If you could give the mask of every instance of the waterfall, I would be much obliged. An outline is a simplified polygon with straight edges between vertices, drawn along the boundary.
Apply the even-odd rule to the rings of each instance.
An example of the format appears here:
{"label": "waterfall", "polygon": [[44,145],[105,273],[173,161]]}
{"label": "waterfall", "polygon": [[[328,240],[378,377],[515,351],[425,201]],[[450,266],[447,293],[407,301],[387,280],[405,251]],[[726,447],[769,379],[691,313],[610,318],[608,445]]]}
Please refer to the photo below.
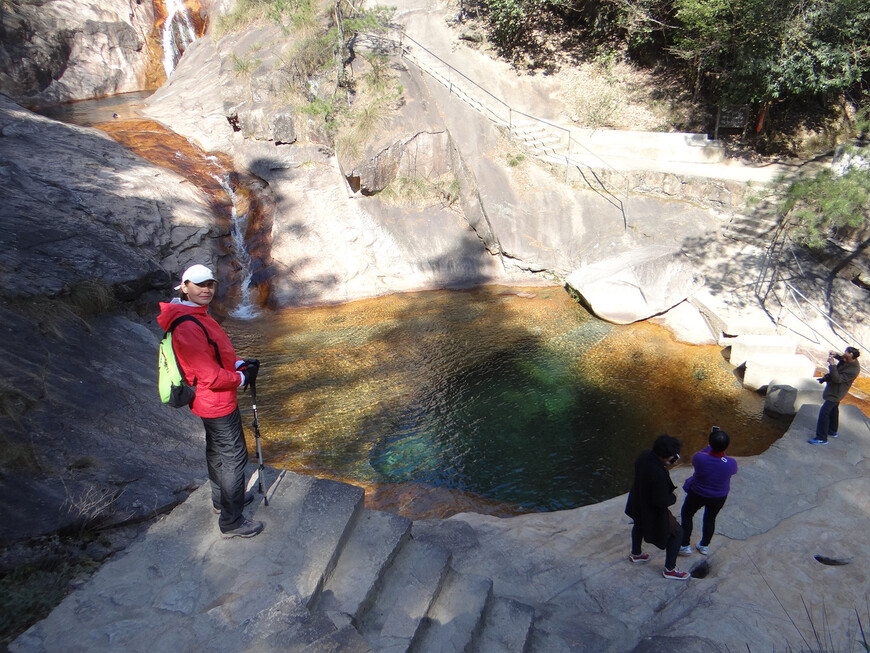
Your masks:
{"label": "waterfall", "polygon": [[163,24],[162,35],[163,63],[167,78],[171,75],[178,61],[185,50],[197,37],[192,21],[182,0],[165,0],[166,18]]}
{"label": "waterfall", "polygon": [[231,216],[231,233],[235,252],[235,259],[241,265],[243,272],[243,277],[240,290],[240,302],[230,314],[236,317],[247,319],[259,316],[259,311],[253,300],[251,291],[252,271],[252,262],[245,243],[245,232],[247,220],[247,213],[239,214],[236,194],[229,182],[229,173],[222,176],[212,175],[228,195],[232,205]]}

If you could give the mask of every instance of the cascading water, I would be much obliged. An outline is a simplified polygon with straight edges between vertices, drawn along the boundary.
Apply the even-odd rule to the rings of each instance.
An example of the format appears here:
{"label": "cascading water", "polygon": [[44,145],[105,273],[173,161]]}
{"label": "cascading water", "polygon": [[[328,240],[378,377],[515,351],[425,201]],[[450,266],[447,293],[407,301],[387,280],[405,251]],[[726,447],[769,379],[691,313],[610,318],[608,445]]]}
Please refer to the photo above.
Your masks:
{"label": "cascading water", "polygon": [[231,313],[234,317],[249,319],[259,315],[259,311],[254,302],[251,291],[252,273],[252,261],[245,242],[245,234],[247,219],[247,212],[239,213],[238,207],[239,203],[235,192],[230,183],[229,172],[223,176],[212,175],[228,195],[232,205],[231,222],[231,233],[233,241],[235,259],[241,265],[243,272],[240,293],[240,302]]}
{"label": "cascading water", "polygon": [[163,24],[162,34],[163,62],[165,72],[168,78],[173,71],[179,59],[188,46],[196,40],[197,36],[192,20],[182,0],[165,0],[166,18]]}

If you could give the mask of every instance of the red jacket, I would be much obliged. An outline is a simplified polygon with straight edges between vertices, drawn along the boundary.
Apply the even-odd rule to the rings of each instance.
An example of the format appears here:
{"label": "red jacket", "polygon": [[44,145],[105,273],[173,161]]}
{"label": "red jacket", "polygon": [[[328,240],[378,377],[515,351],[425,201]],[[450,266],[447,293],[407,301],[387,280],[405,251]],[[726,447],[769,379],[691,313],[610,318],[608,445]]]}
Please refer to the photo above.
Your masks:
{"label": "red jacket", "polygon": [[213,348],[200,327],[191,321],[181,322],[173,332],[173,349],[187,382],[192,385],[196,384],[196,394],[191,406],[192,412],[200,417],[209,418],[224,417],[237,408],[237,391],[241,378],[235,370],[236,356],[228,336],[207,312],[206,307],[160,302],[161,311],[157,319],[159,325],[166,331],[175,319],[183,315],[193,315],[205,328],[212,340],[217,344],[221,362],[219,366]]}

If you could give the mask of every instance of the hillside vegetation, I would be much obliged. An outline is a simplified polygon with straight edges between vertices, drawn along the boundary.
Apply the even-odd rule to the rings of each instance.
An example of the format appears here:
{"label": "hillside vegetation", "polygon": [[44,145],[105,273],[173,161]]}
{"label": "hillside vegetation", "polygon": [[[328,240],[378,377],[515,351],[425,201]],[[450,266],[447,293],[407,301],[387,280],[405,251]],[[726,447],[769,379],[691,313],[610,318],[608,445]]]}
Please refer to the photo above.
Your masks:
{"label": "hillside vegetation", "polygon": [[830,145],[840,133],[852,131],[856,109],[866,103],[870,79],[870,3],[866,0],[825,0],[813,3],[784,0],[628,0],[461,0],[460,16],[485,25],[488,38],[506,58],[520,65],[547,71],[592,61],[625,62],[643,74],[656,73],[679,87],[691,109],[674,129],[713,131],[717,125],[739,131],[741,137],[763,152],[792,153],[805,142],[805,133],[825,134]]}

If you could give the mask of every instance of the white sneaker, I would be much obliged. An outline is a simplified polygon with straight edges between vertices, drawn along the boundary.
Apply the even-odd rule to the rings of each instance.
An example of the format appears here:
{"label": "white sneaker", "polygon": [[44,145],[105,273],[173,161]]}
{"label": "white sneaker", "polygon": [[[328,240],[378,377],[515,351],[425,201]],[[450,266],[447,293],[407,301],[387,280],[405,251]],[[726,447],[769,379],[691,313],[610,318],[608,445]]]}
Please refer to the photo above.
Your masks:
{"label": "white sneaker", "polygon": [[709,551],[708,546],[704,546],[699,544],[697,547],[698,552],[705,556],[708,555]]}
{"label": "white sneaker", "polygon": [[[688,556],[692,555],[693,551],[691,545],[686,545],[688,546],[684,546],[679,549],[679,555],[682,556]],[[699,549],[700,551],[700,546]]]}

